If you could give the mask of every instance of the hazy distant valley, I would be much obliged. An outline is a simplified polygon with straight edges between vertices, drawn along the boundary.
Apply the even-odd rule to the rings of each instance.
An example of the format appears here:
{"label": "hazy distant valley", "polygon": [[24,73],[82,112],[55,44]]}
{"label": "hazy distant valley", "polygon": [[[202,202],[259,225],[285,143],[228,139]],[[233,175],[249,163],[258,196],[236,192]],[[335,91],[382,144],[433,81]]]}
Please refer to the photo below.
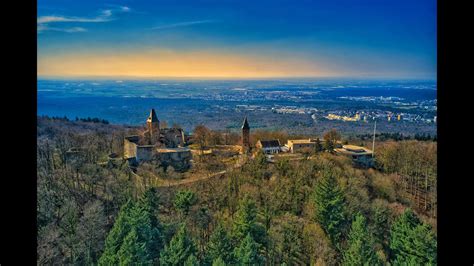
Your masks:
{"label": "hazy distant valley", "polygon": [[169,125],[178,124],[188,131],[201,123],[212,129],[237,131],[243,117],[248,116],[253,129],[284,130],[293,134],[319,134],[333,127],[347,135],[370,133],[373,129],[373,121],[377,120],[377,131],[391,133],[399,132],[406,135],[421,134],[436,135],[436,83],[432,81],[390,81],[340,80],[326,79],[324,80],[254,80],[220,81],[161,80],[151,81],[107,80],[38,80],[38,115],[66,116],[70,119],[77,117],[98,117],[116,124],[124,124],[137,125],[142,123],[143,117],[150,108],[155,108],[161,121],[166,121]]}

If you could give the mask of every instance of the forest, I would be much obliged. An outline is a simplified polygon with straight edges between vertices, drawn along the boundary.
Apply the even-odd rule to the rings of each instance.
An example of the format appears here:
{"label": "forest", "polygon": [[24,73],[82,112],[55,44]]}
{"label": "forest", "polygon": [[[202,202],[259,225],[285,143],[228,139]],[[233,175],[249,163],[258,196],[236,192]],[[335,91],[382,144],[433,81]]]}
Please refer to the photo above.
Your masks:
{"label": "forest", "polygon": [[[213,178],[175,186],[158,186],[151,182],[138,182],[135,174],[120,160],[109,160],[111,154],[122,154],[123,137],[137,128],[109,124],[96,119],[78,119],[74,121],[58,118],[38,117],[37,132],[37,188],[38,264],[97,265],[437,265],[436,189],[437,169],[437,147],[435,138],[401,139],[384,138],[376,143],[376,167],[368,169],[356,168],[349,158],[336,155],[322,149],[313,151],[301,160],[281,159],[271,163],[258,151],[254,157],[246,157],[241,165]],[[209,130],[202,126],[196,130],[195,143],[204,146],[235,144],[238,140],[238,135]],[[254,131],[251,136],[251,143],[264,138],[277,138],[283,142],[293,137],[284,132]],[[212,170],[222,159],[217,155],[212,158],[202,156],[194,158],[196,166]],[[353,138],[341,141],[370,147],[366,138]],[[71,164],[70,155],[77,150],[81,151],[81,159]],[[177,173],[162,171],[164,178],[181,178]]]}

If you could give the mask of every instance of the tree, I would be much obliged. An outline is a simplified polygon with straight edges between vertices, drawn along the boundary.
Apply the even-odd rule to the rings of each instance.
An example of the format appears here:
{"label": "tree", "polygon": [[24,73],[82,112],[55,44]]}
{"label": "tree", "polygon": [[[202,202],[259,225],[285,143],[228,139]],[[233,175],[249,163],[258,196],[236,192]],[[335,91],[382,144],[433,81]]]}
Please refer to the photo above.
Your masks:
{"label": "tree", "polygon": [[373,234],[375,242],[379,244],[386,249],[388,241],[390,232],[390,226],[392,222],[392,215],[390,210],[383,201],[375,200],[372,206],[371,211],[371,217],[372,223],[370,227]]}
{"label": "tree", "polygon": [[231,240],[227,232],[222,224],[218,224],[218,225],[210,237],[207,250],[208,254],[207,254],[209,261],[214,261],[217,259],[221,259],[224,263],[228,264],[232,264],[234,262],[233,253],[233,248]]}
{"label": "tree", "polygon": [[176,233],[171,240],[169,245],[165,246],[164,250],[160,253],[160,265],[183,265],[187,261],[189,256],[194,255],[195,251],[195,245],[193,241],[189,236],[187,232],[184,223]]}
{"label": "tree", "polygon": [[302,220],[298,219],[297,216],[293,216],[287,213],[283,216],[281,221],[277,221],[277,223],[271,228],[270,235],[272,240],[272,244],[273,248],[276,253],[277,262],[285,263],[289,265],[299,265],[306,264],[305,261],[303,249],[303,230],[304,224],[302,224]]}
{"label": "tree", "polygon": [[373,241],[367,229],[366,221],[364,216],[358,213],[352,223],[352,226],[348,236],[348,248],[344,251],[342,265],[361,265],[365,264],[370,265],[378,265],[379,261],[374,250],[373,245]]}
{"label": "tree", "polygon": [[185,266],[199,266],[199,262],[197,258],[192,253],[185,262],[184,265]]}
{"label": "tree", "polygon": [[437,265],[437,242],[436,237],[430,226],[421,222],[411,209],[406,209],[402,215],[396,219],[391,229],[390,242],[390,247],[392,255],[392,265]]}
{"label": "tree", "polygon": [[114,224],[107,237],[105,242],[105,246],[104,251],[99,261],[99,265],[117,265],[119,262],[119,258],[117,257],[117,253],[121,246],[124,239],[128,234],[130,232],[131,226],[129,222],[129,215],[130,211],[133,206],[132,201],[128,201],[121,209]]}
{"label": "tree", "polygon": [[226,264],[222,258],[220,257],[216,258],[218,259],[213,260],[212,265],[213,266],[226,266]]}
{"label": "tree", "polygon": [[249,169],[247,169],[250,174],[255,180],[257,185],[261,183],[259,181],[265,178],[267,167],[267,161],[266,156],[263,152],[262,150],[258,150],[254,157],[254,158],[251,162],[247,164],[248,168]]}
{"label": "tree", "polygon": [[188,190],[182,190],[177,192],[175,196],[174,203],[175,208],[185,215],[187,215],[188,214],[191,207],[191,206],[195,204],[197,200],[195,195],[192,191]]}
{"label": "tree", "polygon": [[159,198],[158,197],[156,188],[149,188],[144,194],[139,201],[138,205],[143,211],[146,217],[150,224],[150,239],[148,243],[149,248],[153,262],[157,262],[159,251],[164,247],[162,233],[163,229],[156,215],[156,211],[158,207]]}
{"label": "tree", "polygon": [[135,261],[139,259],[143,259],[144,263],[153,263],[157,262],[159,252],[162,246],[162,239],[159,222],[151,211],[153,210],[152,202],[154,202],[153,196],[148,192],[137,202],[128,201],[122,208],[119,213],[116,221],[107,238],[104,252],[99,261],[99,265],[114,265],[128,261]]}
{"label": "tree", "polygon": [[240,203],[236,216],[233,222],[233,234],[234,238],[238,241],[243,240],[249,233],[258,243],[263,244],[265,241],[265,230],[261,225],[257,223],[257,208],[255,202],[248,197],[245,197]]}
{"label": "tree", "polygon": [[203,125],[199,125],[195,127],[193,134],[193,139],[198,145],[200,150],[202,155],[204,149],[208,143],[208,141],[210,134],[211,133],[209,129]]}
{"label": "tree", "polygon": [[104,209],[100,201],[92,201],[94,202],[89,202],[84,206],[84,210],[83,215],[80,219],[78,227],[78,233],[82,243],[84,247],[83,255],[85,264],[92,264],[96,263],[99,254],[103,247],[106,234],[105,228],[106,228],[107,221],[104,213]]}
{"label": "tree", "polygon": [[330,131],[326,132],[323,136],[325,147],[328,151],[332,152],[333,150],[336,146],[337,142],[341,140],[341,136],[337,130],[335,129],[331,129]]}
{"label": "tree", "polygon": [[314,199],[316,206],[316,213],[315,217],[317,222],[321,225],[323,229],[329,237],[334,246],[338,243],[343,227],[345,221],[344,212],[344,196],[334,176],[330,172],[325,171],[322,178],[320,179],[315,188]]}
{"label": "tree", "polygon": [[319,138],[316,138],[315,145],[315,152],[317,153],[322,151],[323,150],[323,146]]}
{"label": "tree", "polygon": [[140,241],[138,234],[136,229],[134,228],[125,238],[119,250],[117,256],[118,254],[119,265],[152,265],[150,257],[146,249],[146,243]]}
{"label": "tree", "polygon": [[239,246],[235,249],[234,254],[235,257],[239,265],[261,265],[264,261],[262,256],[260,255],[258,251],[260,248],[258,243],[254,240],[250,234],[251,233],[248,233]]}

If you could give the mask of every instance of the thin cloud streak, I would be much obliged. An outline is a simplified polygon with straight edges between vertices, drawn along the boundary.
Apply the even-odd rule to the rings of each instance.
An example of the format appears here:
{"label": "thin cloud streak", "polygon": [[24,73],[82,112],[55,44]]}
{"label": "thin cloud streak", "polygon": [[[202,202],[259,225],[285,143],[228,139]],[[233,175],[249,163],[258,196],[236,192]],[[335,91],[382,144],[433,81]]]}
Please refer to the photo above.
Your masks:
{"label": "thin cloud streak", "polygon": [[44,31],[54,31],[70,33],[83,32],[87,32],[87,29],[81,27],[63,28],[49,27],[45,25],[38,25],[37,30],[40,33]]}
{"label": "thin cloud streak", "polygon": [[47,31],[47,30],[67,32],[83,32],[88,30],[81,27],[65,28],[59,28],[49,27],[48,24],[55,23],[66,23],[70,22],[87,23],[96,23],[112,21],[114,19],[112,15],[116,12],[126,13],[125,12],[130,12],[130,8],[125,6],[119,6],[116,10],[110,9],[102,10],[100,15],[91,18],[83,17],[71,17],[58,15],[42,16],[37,19],[37,23],[38,27],[37,28],[38,32]]}
{"label": "thin cloud streak", "polygon": [[151,28],[154,30],[166,29],[173,28],[190,26],[200,24],[205,24],[218,22],[215,20],[199,20],[197,21],[190,21],[177,23],[164,25],[158,26]]}

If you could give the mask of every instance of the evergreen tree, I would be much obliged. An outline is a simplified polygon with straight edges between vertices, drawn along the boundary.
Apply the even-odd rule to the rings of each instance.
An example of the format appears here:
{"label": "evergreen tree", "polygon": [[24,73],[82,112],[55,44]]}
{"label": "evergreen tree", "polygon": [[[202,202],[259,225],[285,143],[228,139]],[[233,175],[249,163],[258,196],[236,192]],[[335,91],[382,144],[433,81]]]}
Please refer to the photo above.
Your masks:
{"label": "evergreen tree", "polygon": [[152,260],[157,263],[158,257],[160,251],[163,247],[162,231],[163,231],[162,227],[157,217],[156,212],[158,207],[159,197],[158,199],[156,188],[151,188],[146,191],[141,199],[140,198],[139,204],[150,223],[151,228],[150,229],[150,236],[149,249],[152,256]]}
{"label": "evergreen tree", "polygon": [[392,265],[437,265],[437,242],[436,237],[430,226],[421,222],[411,209],[406,209],[405,211],[394,223],[391,230],[390,241],[390,247],[392,254]]}
{"label": "evergreen tree", "polygon": [[344,196],[342,190],[340,189],[336,179],[332,174],[325,172],[322,178],[316,186],[315,191],[314,198],[316,206],[316,221],[321,225],[323,229],[329,237],[332,243],[336,245],[339,241],[345,220],[344,213]]}
{"label": "evergreen tree", "polygon": [[219,258],[224,262],[228,264],[232,264],[234,260],[233,257],[233,248],[230,237],[229,237],[227,232],[223,226],[219,224],[214,231],[210,237],[207,250],[208,254],[207,254],[209,261],[213,261]]}
{"label": "evergreen tree", "polygon": [[264,260],[262,256],[258,252],[260,248],[258,243],[251,237],[250,232],[243,240],[239,246],[235,249],[234,254],[235,257],[239,265],[262,265]]}
{"label": "evergreen tree", "polygon": [[160,260],[160,265],[183,265],[186,260],[187,260],[189,256],[194,255],[195,251],[195,245],[194,243],[186,231],[185,225],[183,224],[178,231],[173,237],[168,245],[164,249],[161,253]]}
{"label": "evergreen tree", "polygon": [[119,262],[119,265],[152,265],[152,262],[146,249],[146,243],[140,241],[138,234],[136,229],[134,228],[125,238],[117,254]]}
{"label": "evergreen tree", "polygon": [[195,204],[197,200],[195,195],[192,191],[186,190],[182,190],[177,192],[175,196],[174,203],[175,208],[185,215],[187,215],[192,205]]}
{"label": "evergreen tree", "polygon": [[192,253],[185,262],[184,265],[185,266],[199,266],[199,262],[197,258]]}
{"label": "evergreen tree", "polygon": [[352,226],[348,236],[348,248],[344,251],[342,265],[361,265],[366,264],[371,265],[375,265],[379,264],[377,256],[373,248],[373,241],[367,229],[366,221],[364,215],[358,214],[352,224]]}
{"label": "evergreen tree", "polygon": [[220,257],[216,258],[218,259],[213,260],[212,265],[213,266],[226,266],[226,264],[222,258]]}
{"label": "evergreen tree", "polygon": [[257,209],[256,205],[254,201],[248,197],[246,197],[239,203],[239,208],[234,219],[233,224],[233,235],[239,243],[243,239],[249,234],[260,244],[264,244],[265,240],[265,230],[261,225],[257,223]]}
{"label": "evergreen tree", "polygon": [[105,244],[104,252],[99,260],[99,265],[117,265],[119,261],[117,254],[121,246],[124,239],[130,231],[131,226],[129,220],[129,213],[134,204],[129,200],[121,209],[118,214],[117,218],[106,239]]}
{"label": "evergreen tree", "polygon": [[[146,258],[145,263],[154,263],[158,262],[158,256],[162,246],[162,237],[160,227],[158,220],[154,214],[154,208],[152,203],[155,200],[151,198],[151,194],[147,193],[137,203],[129,201],[122,207],[114,224],[106,239],[104,251],[99,261],[99,265],[116,265],[125,261],[134,261],[138,258]],[[133,252],[137,252],[141,254],[142,250],[146,255],[136,257]],[[126,258],[127,255],[131,255],[133,257]],[[133,236],[129,236],[133,230]],[[127,243],[124,241],[128,236]],[[118,252],[122,250],[120,254]],[[123,247],[125,245],[129,246]]]}
{"label": "evergreen tree", "polygon": [[374,235],[374,241],[379,244],[384,248],[388,245],[386,241],[389,237],[390,229],[391,218],[390,220],[391,215],[390,211],[387,207],[380,205],[376,205],[372,210],[372,223],[371,230]]}

